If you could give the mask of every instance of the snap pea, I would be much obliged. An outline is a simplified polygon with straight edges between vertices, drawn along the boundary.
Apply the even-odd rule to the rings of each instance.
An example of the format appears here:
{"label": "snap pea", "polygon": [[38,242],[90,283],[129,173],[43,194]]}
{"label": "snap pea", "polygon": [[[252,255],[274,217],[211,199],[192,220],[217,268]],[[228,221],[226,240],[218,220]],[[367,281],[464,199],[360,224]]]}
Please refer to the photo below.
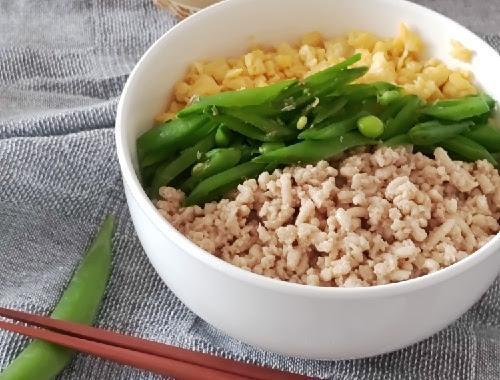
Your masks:
{"label": "snap pea", "polygon": [[206,137],[191,148],[188,148],[181,152],[178,158],[171,162],[163,165],[158,168],[153,179],[150,192],[150,196],[153,198],[157,198],[160,187],[168,185],[173,180],[180,174],[200,159],[200,156],[210,150],[215,145],[214,137],[213,133]]}
{"label": "snap pea", "polygon": [[458,99],[443,101],[439,101],[434,104],[424,108],[422,112],[425,114],[441,119],[453,121],[459,121],[484,114],[489,112],[490,108],[486,99],[482,96],[472,96]]}
{"label": "snap pea", "polygon": [[402,94],[400,90],[388,90],[378,95],[377,101],[382,105],[386,106],[401,98]]}
{"label": "snap pea", "polygon": [[340,136],[325,140],[307,140],[279,149],[267,153],[257,157],[252,161],[258,163],[275,163],[280,164],[303,163],[311,163],[329,159],[347,150],[356,146],[376,144],[376,141],[367,138],[363,136],[358,132],[347,132]]}
{"label": "snap pea", "polygon": [[227,189],[228,185],[232,186],[235,183],[239,183],[246,178],[251,178],[257,175],[265,168],[267,164],[251,162],[246,162],[244,163],[205,179],[198,184],[185,200],[185,205],[187,206],[197,204],[202,204],[216,196],[220,193],[221,189]]}
{"label": "snap pea", "polygon": [[[100,229],[75,272],[60,300],[51,314],[52,318],[84,324],[91,324],[96,317],[106,286],[111,269],[112,249],[112,238],[114,226],[114,216],[107,216]],[[70,361],[73,354],[71,350],[40,340],[34,340],[20,353],[14,361],[0,373],[0,380],[26,380],[30,379],[45,380],[54,379]]]}
{"label": "snap pea", "polygon": [[337,75],[330,80],[320,85],[316,86],[311,86],[311,91],[313,95],[318,96],[325,96],[332,93],[336,90],[357,79],[364,75],[368,71],[368,67],[357,67],[355,68],[345,69],[337,73]]}
{"label": "snap pea", "polygon": [[239,134],[254,140],[265,142],[274,141],[281,141],[282,137],[278,134],[272,133],[266,133],[254,126],[241,120],[236,118],[229,115],[219,115],[215,118],[226,127],[231,130]]}
{"label": "snap pea", "polygon": [[140,161],[149,153],[161,150],[167,150],[174,147],[177,147],[179,143],[189,137],[202,125],[208,121],[208,117],[205,115],[193,115],[192,117],[181,119],[174,119],[160,126],[151,129],[141,135],[137,140],[137,148],[138,156]]}
{"label": "snap pea", "polygon": [[400,134],[406,133],[413,125],[418,117],[419,109],[421,102],[419,98],[414,95],[410,95],[412,96],[408,96],[402,109],[398,112],[394,118],[390,119],[386,122],[386,126],[383,135],[380,137],[384,140]]}
{"label": "snap pea", "polygon": [[312,88],[320,86],[331,80],[337,73],[347,68],[361,59],[361,55],[362,54],[358,53],[353,55],[345,60],[327,69],[321,71],[310,76],[304,80],[305,84]]}
{"label": "snap pea", "polygon": [[217,146],[222,147],[226,147],[230,145],[233,138],[233,135],[231,131],[226,127],[222,125],[218,127],[218,128],[215,135],[215,142]]}
{"label": "snap pea", "polygon": [[271,151],[285,147],[285,144],[281,142],[268,142],[270,143],[265,143],[260,146],[259,148],[259,152],[262,154],[264,154]]}
{"label": "snap pea", "polygon": [[241,151],[237,148],[231,147],[229,148],[220,148],[214,149],[206,153],[207,160],[196,164],[192,169],[192,175],[194,178],[203,179],[216,174],[237,165],[241,158]]}
{"label": "snap pea", "polygon": [[468,133],[464,136],[475,141],[483,146],[491,152],[500,152],[500,128],[496,127],[492,125],[481,125],[474,128]]}
{"label": "snap pea", "polygon": [[383,146],[391,147],[395,147],[403,145],[413,145],[413,144],[408,134],[402,134],[393,137],[387,140],[382,143]]}
{"label": "snap pea", "polygon": [[444,124],[436,120],[430,121],[418,124],[411,128],[408,133],[412,142],[417,145],[428,145],[435,144],[461,134],[469,131],[473,123],[468,121],[450,124]]}
{"label": "snap pea", "polygon": [[235,107],[256,106],[265,104],[272,101],[274,99],[283,91],[297,83],[297,80],[292,79],[275,83],[267,86],[228,92],[223,92],[213,95],[201,97],[198,101],[188,106],[178,113],[178,117],[182,118],[201,111],[210,106],[223,107]]}
{"label": "snap pea", "polygon": [[380,115],[379,117],[385,122],[395,117],[402,109],[406,104],[408,102],[409,98],[408,96],[404,96],[400,98],[389,104],[385,109]]}
{"label": "snap pea", "polygon": [[320,128],[317,127],[308,129],[299,134],[298,138],[308,140],[325,140],[333,138],[339,136],[356,128],[356,123],[358,119],[367,114],[363,111],[352,116],[342,120],[332,123]]}
{"label": "snap pea", "polygon": [[447,140],[440,143],[441,146],[448,151],[453,152],[468,160],[472,161],[483,160],[487,160],[495,166],[499,166],[497,160],[490,154],[486,148],[474,141],[468,138],[459,135]]}
{"label": "snap pea", "polygon": [[384,94],[392,93],[397,94],[399,98],[401,95],[399,87],[393,84],[385,82],[375,82],[368,84],[350,84],[343,87],[338,90],[338,94],[347,97],[351,101],[361,101],[368,98],[375,98],[375,97],[379,100],[384,97],[385,100],[388,96]]}
{"label": "snap pea", "polygon": [[313,125],[317,125],[327,119],[332,117],[336,115],[344,108],[348,101],[348,97],[341,97],[335,99],[327,104],[321,105],[313,111],[314,118],[312,124]]}
{"label": "snap pea", "polygon": [[232,117],[254,126],[264,133],[269,137],[285,139],[293,138],[295,135],[294,131],[288,128],[283,125],[278,121],[274,119],[266,117],[253,113],[246,112],[240,109],[226,109],[222,112]]}
{"label": "snap pea", "polygon": [[218,127],[219,123],[215,120],[210,120],[191,131],[181,139],[171,142],[162,148],[162,149],[151,152],[144,157],[140,162],[140,167],[143,169],[149,166],[158,164],[169,160],[175,153],[192,146],[212,132]]}

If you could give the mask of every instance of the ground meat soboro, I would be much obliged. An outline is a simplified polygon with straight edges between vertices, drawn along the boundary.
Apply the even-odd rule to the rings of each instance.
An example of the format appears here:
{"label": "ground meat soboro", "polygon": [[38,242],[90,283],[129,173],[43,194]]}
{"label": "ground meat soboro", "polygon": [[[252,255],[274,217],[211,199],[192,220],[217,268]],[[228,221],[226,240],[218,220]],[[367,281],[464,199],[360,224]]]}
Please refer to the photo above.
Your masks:
{"label": "ground meat soboro", "polygon": [[500,177],[498,171],[485,160],[471,164],[451,160],[442,148],[435,149],[433,160],[420,153],[412,153],[411,148],[381,148],[372,153],[359,153],[332,164],[322,161],[315,165],[289,167],[260,175],[239,185],[234,197],[207,204],[203,207],[180,207],[184,194],[175,188],[163,187],[160,192],[162,199],[156,204],[163,216],[192,241],[211,253],[241,268],[266,276],[291,282],[319,286],[352,287],[377,285],[403,281],[430,273],[453,264],[476,251],[499,231],[500,205]]}

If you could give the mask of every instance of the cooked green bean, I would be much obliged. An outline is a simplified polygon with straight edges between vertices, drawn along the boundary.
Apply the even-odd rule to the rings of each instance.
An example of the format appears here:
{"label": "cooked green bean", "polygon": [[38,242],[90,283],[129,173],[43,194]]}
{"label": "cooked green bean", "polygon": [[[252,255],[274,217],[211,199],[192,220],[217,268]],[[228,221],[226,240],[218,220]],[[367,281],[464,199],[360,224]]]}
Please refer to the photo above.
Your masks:
{"label": "cooked green bean", "polygon": [[[114,225],[114,216],[108,216],[103,223],[99,231],[69,283],[60,300],[51,314],[52,318],[84,324],[91,324],[96,317],[106,286],[111,269],[112,249],[112,240]],[[13,362],[0,373],[0,380],[50,380],[55,378],[71,360],[74,351],[40,340],[34,340],[21,352]]]}
{"label": "cooked green bean", "polygon": [[329,81],[321,85],[317,86],[311,87],[312,94],[316,96],[324,96],[332,93],[336,90],[348,84],[364,75],[368,71],[368,67],[357,67],[355,68],[345,69],[337,73],[337,75]]}
{"label": "cooked green bean", "polygon": [[230,145],[233,138],[233,135],[231,131],[226,127],[222,125],[216,130],[215,141],[216,145],[220,147],[226,147]]}
{"label": "cooked green bean", "polygon": [[408,102],[410,98],[409,96],[403,96],[389,104],[379,116],[384,122],[386,122],[395,117],[402,109]]}
{"label": "cooked green bean", "polygon": [[436,120],[425,122],[414,126],[408,133],[412,142],[417,145],[432,145],[469,131],[473,123],[468,121],[450,124],[444,124]]}
{"label": "cooked green bean", "polygon": [[279,149],[267,153],[257,157],[252,161],[258,163],[275,163],[280,164],[303,163],[313,163],[322,160],[327,160],[347,150],[356,146],[376,144],[376,141],[367,138],[356,132],[348,132],[340,136],[325,140],[307,140]]}
{"label": "cooked green bean", "polygon": [[139,160],[141,160],[149,153],[161,150],[168,150],[177,147],[179,143],[188,138],[202,125],[206,123],[209,119],[206,115],[193,115],[192,117],[181,119],[174,119],[160,126],[151,129],[141,135],[137,140],[137,149]]}
{"label": "cooked green bean", "polygon": [[152,183],[150,197],[157,198],[160,187],[168,185],[171,181],[201,158],[200,156],[210,150],[215,145],[214,137],[213,133],[206,137],[194,146],[186,149],[173,161],[165,164],[159,167],[156,172]]}
{"label": "cooked green bean", "polygon": [[260,146],[259,148],[259,152],[262,154],[264,154],[271,151],[285,147],[285,144],[281,142],[268,142],[270,143],[265,143]]}
{"label": "cooked green bean", "polygon": [[456,153],[462,157],[473,162],[479,160],[487,160],[495,166],[499,166],[497,160],[490,154],[486,148],[474,141],[468,138],[459,135],[447,140],[440,143],[441,146],[448,151]]}
{"label": "cooked green bean", "polygon": [[215,130],[219,124],[216,120],[210,120],[198,126],[193,130],[192,130],[182,138],[172,141],[161,149],[148,153],[140,162],[140,167],[145,168],[149,166],[158,164],[167,161],[178,152],[192,146]]}
{"label": "cooked green bean", "polygon": [[264,142],[271,141],[279,141],[282,139],[278,136],[268,135],[254,126],[250,124],[246,123],[241,120],[228,115],[219,115],[215,118],[229,129],[241,135],[249,138],[255,140]]}
{"label": "cooked green bean", "polygon": [[222,92],[214,95],[201,97],[198,101],[190,105],[178,113],[180,118],[202,111],[209,106],[224,107],[236,107],[257,106],[266,104],[274,99],[283,91],[297,83],[297,80],[284,80],[286,81],[279,82],[263,87],[259,87],[237,91],[226,92]]}
{"label": "cooked green bean", "polygon": [[391,138],[387,140],[382,143],[383,146],[391,147],[395,147],[403,145],[413,145],[413,144],[408,134],[401,134],[403,135],[398,135]]}
{"label": "cooked green bean", "polygon": [[304,80],[304,83],[309,86],[314,88],[322,85],[329,81],[339,72],[346,69],[353,64],[357,62],[361,59],[361,54],[357,53],[348,58],[340,63],[310,76]]}
{"label": "cooked green bean", "polygon": [[261,131],[265,133],[267,137],[278,138],[283,139],[287,139],[295,137],[294,131],[281,124],[276,120],[271,118],[265,117],[240,110],[241,109],[225,109],[223,112],[228,115],[239,120],[243,121],[245,123],[252,125],[257,128]]}
{"label": "cooked green bean", "polygon": [[482,145],[486,148],[491,152],[500,152],[500,128],[492,125],[482,125],[473,128],[469,133],[465,134],[465,138],[466,137],[477,142]]}
{"label": "cooked green bean", "polygon": [[400,134],[406,133],[414,124],[417,118],[419,113],[419,109],[421,102],[419,98],[415,94],[407,97],[404,105],[394,118],[390,119],[386,122],[386,126],[382,138],[384,140]]}
{"label": "cooked green bean", "polygon": [[257,175],[265,168],[267,164],[251,162],[246,162],[244,163],[205,179],[197,185],[184,202],[186,206],[197,204],[202,204],[216,196],[221,189],[225,189],[229,185],[240,182],[246,178],[251,178]]}
{"label": "cooked green bean", "polygon": [[380,94],[377,99],[380,104],[386,106],[401,98],[402,94],[400,90],[389,90]]}
{"label": "cooked green bean", "polygon": [[459,121],[484,114],[489,112],[490,108],[484,96],[479,95],[477,96],[465,97],[463,98],[436,102],[436,103],[425,108],[422,112],[425,114],[441,119],[453,121]]}
{"label": "cooked green bean", "polygon": [[377,117],[373,115],[368,115],[362,117],[357,120],[358,129],[363,136],[370,138],[377,138],[383,134],[384,130],[384,122]]}
{"label": "cooked green bean", "polygon": [[356,123],[358,119],[367,114],[363,111],[355,115],[339,121],[332,123],[320,128],[316,127],[308,129],[299,134],[299,139],[312,140],[324,140],[333,138],[339,136],[356,128]]}
{"label": "cooked green bean", "polygon": [[336,115],[344,108],[348,101],[347,97],[341,97],[337,98],[331,102],[324,104],[320,104],[313,112],[314,118],[312,124],[314,126],[319,124],[325,120],[332,117]]}
{"label": "cooked green bean", "polygon": [[237,165],[241,158],[241,153],[240,149],[232,147],[227,148],[220,148],[214,149],[206,153],[207,160],[196,164],[192,169],[192,176],[196,178],[203,179],[216,174]]}

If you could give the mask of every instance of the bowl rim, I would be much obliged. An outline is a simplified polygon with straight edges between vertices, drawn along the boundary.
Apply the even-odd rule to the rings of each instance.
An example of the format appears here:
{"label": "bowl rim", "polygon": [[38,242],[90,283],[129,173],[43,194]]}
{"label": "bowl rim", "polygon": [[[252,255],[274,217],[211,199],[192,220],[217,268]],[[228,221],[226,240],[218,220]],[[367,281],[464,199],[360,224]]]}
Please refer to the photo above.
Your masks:
{"label": "bowl rim", "polygon": [[[192,257],[224,275],[229,276],[243,282],[280,293],[318,298],[347,298],[352,299],[385,296],[391,296],[418,290],[440,283],[458,275],[475,266],[495,253],[495,249],[500,248],[500,233],[491,239],[477,251],[460,261],[447,267],[426,275],[396,283],[353,288],[323,287],[292,283],[286,281],[274,279],[242,269],[219,258],[206,251],[192,242],[174,227],[160,214],[143,189],[133,167],[125,138],[123,117],[126,101],[131,84],[145,62],[149,60],[153,51],[157,50],[164,40],[188,27],[192,24],[196,24],[197,20],[207,17],[226,8],[256,0],[225,0],[207,7],[177,24],[166,32],[149,47],[132,70],[122,91],[117,110],[115,133],[116,149],[124,184],[128,189],[132,197],[146,217],[159,232]],[[421,5],[405,0],[376,0],[388,6],[396,5],[410,7],[426,16],[436,17],[448,23],[454,28],[467,35],[485,50],[489,50],[493,59],[497,59],[500,64],[500,56],[492,47],[474,33],[450,18]],[[372,1],[370,0],[352,0],[356,1]]]}

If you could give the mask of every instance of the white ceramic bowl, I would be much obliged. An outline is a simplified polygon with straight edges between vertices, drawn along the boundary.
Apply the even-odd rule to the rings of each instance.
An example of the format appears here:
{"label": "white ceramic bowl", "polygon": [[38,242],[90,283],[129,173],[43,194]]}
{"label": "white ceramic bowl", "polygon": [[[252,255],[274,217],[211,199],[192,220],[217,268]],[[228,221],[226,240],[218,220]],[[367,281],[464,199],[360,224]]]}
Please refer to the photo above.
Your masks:
{"label": "white ceramic bowl", "polygon": [[457,39],[476,52],[471,68],[481,86],[496,99],[500,99],[500,83],[497,79],[500,58],[493,49],[472,33],[449,19],[423,7],[402,0],[229,0],[208,8],[185,20],[169,31],[148,50],[134,69],[124,89],[118,109],[116,128],[116,143],[129,208],[138,236],[153,266],[172,291],[195,313],[209,323],[231,336],[253,345],[283,354],[316,359],[341,359],[367,357],[398,349],[428,337],[457,319],[483,294],[498,274],[500,265],[500,236],[496,237],[474,254],[453,266],[433,274],[401,283],[367,288],[320,288],[281,282],[241,270],[209,254],[189,241],[162,218],[141,188],[136,172],[135,140],[137,136],[152,126],[153,118],[164,106],[174,84],[184,73],[188,64],[196,59],[241,54],[251,41],[274,43],[295,39],[307,31],[318,30],[327,35],[336,35],[356,29],[367,30],[383,36],[394,36],[401,20],[417,31],[428,45],[428,54],[442,59],[455,67],[458,63],[449,57],[450,38]]}

